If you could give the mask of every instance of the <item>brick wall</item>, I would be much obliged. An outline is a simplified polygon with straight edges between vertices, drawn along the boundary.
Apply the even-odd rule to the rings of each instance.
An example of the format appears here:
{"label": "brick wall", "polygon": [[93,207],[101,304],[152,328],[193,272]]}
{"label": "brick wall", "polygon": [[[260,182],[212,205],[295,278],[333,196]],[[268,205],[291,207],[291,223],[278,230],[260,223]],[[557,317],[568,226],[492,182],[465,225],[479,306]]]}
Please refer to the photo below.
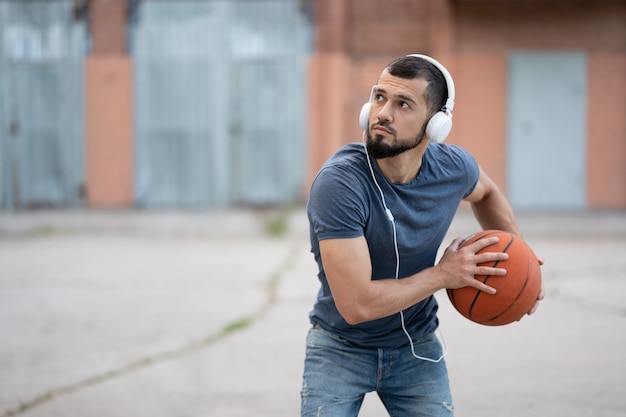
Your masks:
{"label": "brick wall", "polygon": [[625,64],[626,56],[626,2],[614,0],[587,1],[539,0],[497,1],[477,0],[315,0],[315,46],[311,61],[311,75],[309,183],[319,167],[341,144],[362,139],[357,121],[359,111],[381,70],[392,59],[405,53],[423,53],[433,55],[453,73],[457,90],[457,104],[454,115],[454,127],[448,141],[468,148],[501,187],[506,190],[506,156],[507,55],[512,51],[578,50],[587,53],[588,71],[588,114],[587,207],[591,209],[626,209],[626,123],[624,113],[626,98]]}

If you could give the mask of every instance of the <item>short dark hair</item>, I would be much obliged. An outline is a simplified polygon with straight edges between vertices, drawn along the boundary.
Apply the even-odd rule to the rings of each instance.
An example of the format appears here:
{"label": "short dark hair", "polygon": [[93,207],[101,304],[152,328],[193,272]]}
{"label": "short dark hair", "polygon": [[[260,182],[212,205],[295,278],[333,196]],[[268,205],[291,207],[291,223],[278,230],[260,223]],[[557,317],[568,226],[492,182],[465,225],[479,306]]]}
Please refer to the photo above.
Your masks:
{"label": "short dark hair", "polygon": [[437,67],[430,62],[422,58],[414,56],[408,55],[396,59],[389,63],[386,67],[387,72],[393,76],[406,79],[423,79],[429,83],[424,92],[424,98],[427,104],[427,109],[430,115],[434,114],[445,106],[448,95],[447,83],[443,74]]}

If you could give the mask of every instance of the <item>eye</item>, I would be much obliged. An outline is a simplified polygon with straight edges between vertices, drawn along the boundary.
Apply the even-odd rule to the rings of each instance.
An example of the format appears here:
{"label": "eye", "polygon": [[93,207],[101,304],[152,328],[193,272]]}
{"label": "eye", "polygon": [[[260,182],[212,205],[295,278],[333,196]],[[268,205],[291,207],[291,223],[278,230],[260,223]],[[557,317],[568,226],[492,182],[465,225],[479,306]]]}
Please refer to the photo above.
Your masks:
{"label": "eye", "polygon": [[380,94],[376,94],[374,98],[374,100],[380,102],[384,100],[384,97]]}
{"label": "eye", "polygon": [[407,101],[401,100],[400,102],[399,100],[397,106],[404,110],[411,110],[413,107],[413,103]]}

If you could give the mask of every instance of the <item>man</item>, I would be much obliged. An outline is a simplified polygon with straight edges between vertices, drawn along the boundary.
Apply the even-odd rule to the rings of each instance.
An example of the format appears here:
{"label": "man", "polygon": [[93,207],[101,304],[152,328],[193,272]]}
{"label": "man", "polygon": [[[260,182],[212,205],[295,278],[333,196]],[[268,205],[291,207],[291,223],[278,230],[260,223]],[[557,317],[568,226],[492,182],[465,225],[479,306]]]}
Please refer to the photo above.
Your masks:
{"label": "man", "polygon": [[320,291],[310,317],[313,326],[308,335],[301,398],[301,416],[357,416],[365,393],[376,391],[391,416],[452,416],[453,408],[442,348],[434,333],[438,326],[436,301],[433,294],[442,289],[470,286],[492,294],[496,290],[474,279],[475,274],[506,275],[502,268],[478,267],[478,263],[506,259],[506,254],[476,252],[496,242],[497,238],[484,239],[461,248],[462,238],[455,239],[445,251],[439,263],[435,265],[436,255],[461,200],[469,201],[477,219],[484,229],[499,229],[520,235],[512,208],[495,184],[480,168],[470,154],[458,147],[434,142],[444,140],[450,128],[455,87],[447,70],[432,58],[421,55],[409,55],[394,60],[383,70],[362,113],[365,144],[346,145],[326,162],[313,183],[307,208],[310,225],[312,251],[319,268]]}

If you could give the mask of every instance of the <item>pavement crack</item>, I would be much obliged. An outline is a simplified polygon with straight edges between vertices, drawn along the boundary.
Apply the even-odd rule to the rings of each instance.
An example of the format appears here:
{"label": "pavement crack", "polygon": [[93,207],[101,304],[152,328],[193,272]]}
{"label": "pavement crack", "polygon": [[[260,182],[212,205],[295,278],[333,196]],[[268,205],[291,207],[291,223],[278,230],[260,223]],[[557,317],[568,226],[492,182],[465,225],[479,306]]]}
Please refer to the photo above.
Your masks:
{"label": "pavement crack", "polygon": [[115,379],[160,363],[177,359],[214,344],[241,330],[248,328],[267,314],[278,301],[278,291],[283,276],[294,266],[300,244],[294,242],[291,246],[286,257],[270,275],[266,281],[265,290],[266,294],[265,301],[253,312],[224,325],[220,330],[201,339],[192,342],[180,347],[140,359],[115,369],[96,375],[87,378],[77,382],[56,388],[20,404],[17,408],[6,410],[0,417],[13,417],[49,402],[57,398]]}

